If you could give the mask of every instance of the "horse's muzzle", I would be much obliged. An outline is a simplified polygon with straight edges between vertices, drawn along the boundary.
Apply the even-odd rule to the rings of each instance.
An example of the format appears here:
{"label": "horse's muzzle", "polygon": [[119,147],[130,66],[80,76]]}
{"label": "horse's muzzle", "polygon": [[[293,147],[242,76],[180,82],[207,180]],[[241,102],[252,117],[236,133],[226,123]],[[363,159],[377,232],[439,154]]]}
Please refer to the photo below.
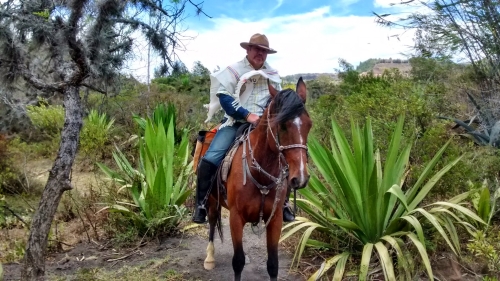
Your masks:
{"label": "horse's muzzle", "polygon": [[307,177],[303,177],[297,178],[299,177],[293,177],[290,181],[290,187],[294,189],[300,189],[306,187],[308,183],[310,176],[310,175],[305,176]]}

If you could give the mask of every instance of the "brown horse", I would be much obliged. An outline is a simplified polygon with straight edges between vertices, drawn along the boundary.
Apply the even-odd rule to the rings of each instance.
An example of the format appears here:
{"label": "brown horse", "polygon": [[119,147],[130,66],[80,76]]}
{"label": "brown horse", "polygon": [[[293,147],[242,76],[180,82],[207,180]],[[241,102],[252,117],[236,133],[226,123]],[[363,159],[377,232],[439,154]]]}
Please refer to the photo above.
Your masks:
{"label": "brown horse", "polygon": [[224,193],[221,188],[212,188],[208,202],[208,216],[210,227],[207,255],[204,265],[208,271],[215,267],[213,240],[216,226],[222,240],[221,217],[221,206],[228,209],[230,213],[230,227],[234,251],[232,262],[234,273],[234,280],[240,280],[245,261],[242,240],[244,225],[248,222],[254,224],[265,222],[266,238],[268,255],[267,268],[271,280],[277,280],[278,270],[278,244],[282,227],[282,207],[287,193],[292,189],[297,189],[305,187],[309,178],[307,167],[307,136],[312,126],[312,122],[305,108],[306,96],[306,85],[300,77],[295,91],[288,89],[278,92],[270,86],[271,97],[258,125],[241,143],[235,153],[226,181],[227,201],[224,200]]}

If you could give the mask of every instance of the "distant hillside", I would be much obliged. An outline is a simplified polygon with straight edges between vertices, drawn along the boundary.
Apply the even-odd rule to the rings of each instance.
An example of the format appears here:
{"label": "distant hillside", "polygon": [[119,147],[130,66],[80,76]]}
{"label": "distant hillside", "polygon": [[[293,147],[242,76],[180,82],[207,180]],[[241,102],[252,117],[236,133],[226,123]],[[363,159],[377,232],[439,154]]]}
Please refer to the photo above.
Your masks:
{"label": "distant hillside", "polygon": [[373,70],[374,75],[380,75],[387,69],[397,68],[403,73],[408,73],[412,70],[408,60],[394,59],[374,59],[372,58],[360,63],[355,69],[360,73],[366,73]]}
{"label": "distant hillside", "polygon": [[333,79],[337,79],[337,74],[333,73],[301,73],[297,74],[289,75],[282,77],[282,80],[286,83],[296,83],[299,78],[301,77],[306,81],[312,80],[316,79],[321,76],[325,76],[329,77]]}
{"label": "distant hillside", "polygon": [[411,70],[411,65],[408,63],[376,63],[372,69],[375,76],[383,74],[384,70],[394,68],[399,69],[400,72],[404,74],[409,74]]}
{"label": "distant hillside", "polygon": [[[389,69],[395,68],[399,69],[401,73],[408,74],[411,70],[411,66],[408,60],[394,59],[374,59],[372,58],[360,63],[355,70],[360,73],[364,74],[372,70],[375,76],[383,74],[384,70]],[[335,73],[300,73],[282,77],[282,80],[286,83],[296,83],[300,76],[306,81],[318,79],[317,78],[323,76],[332,78],[334,80],[338,80],[338,75]]]}

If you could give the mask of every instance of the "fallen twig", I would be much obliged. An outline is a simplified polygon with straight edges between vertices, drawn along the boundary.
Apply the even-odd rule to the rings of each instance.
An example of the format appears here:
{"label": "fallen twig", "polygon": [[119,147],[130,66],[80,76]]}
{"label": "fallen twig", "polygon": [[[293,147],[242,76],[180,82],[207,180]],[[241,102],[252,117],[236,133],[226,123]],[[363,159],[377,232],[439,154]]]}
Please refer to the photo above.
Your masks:
{"label": "fallen twig", "polygon": [[117,261],[125,259],[131,256],[136,253],[143,253],[139,250],[136,250],[126,255],[115,259],[110,259],[106,261],[110,262]]}

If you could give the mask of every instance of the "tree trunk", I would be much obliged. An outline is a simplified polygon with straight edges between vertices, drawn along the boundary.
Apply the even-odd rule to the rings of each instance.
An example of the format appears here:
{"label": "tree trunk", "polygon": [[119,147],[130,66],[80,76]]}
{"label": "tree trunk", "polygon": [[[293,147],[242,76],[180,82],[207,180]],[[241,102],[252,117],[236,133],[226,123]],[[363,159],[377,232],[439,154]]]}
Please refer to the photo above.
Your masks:
{"label": "tree trunk", "polygon": [[22,280],[44,280],[45,270],[45,257],[49,231],[62,195],[66,191],[72,189],[70,176],[72,167],[77,151],[82,123],[82,106],[79,94],[79,87],[70,86],[64,90],[65,121],[61,136],[61,141],[57,157],[49,174],[48,180],[44,189],[38,208],[33,217],[30,234],[27,244],[22,275]]}

